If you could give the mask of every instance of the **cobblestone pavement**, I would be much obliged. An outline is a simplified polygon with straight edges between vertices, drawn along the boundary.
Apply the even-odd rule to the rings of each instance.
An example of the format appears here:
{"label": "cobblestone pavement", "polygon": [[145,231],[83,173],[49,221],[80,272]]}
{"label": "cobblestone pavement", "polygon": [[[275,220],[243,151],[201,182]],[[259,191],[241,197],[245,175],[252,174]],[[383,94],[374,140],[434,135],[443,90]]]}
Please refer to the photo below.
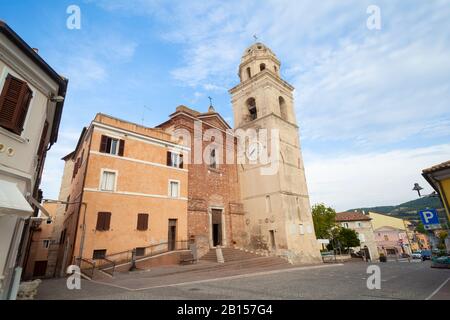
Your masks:
{"label": "cobblestone pavement", "polygon": [[196,266],[161,268],[151,270],[118,275],[102,282],[82,280],[81,290],[67,290],[65,279],[44,280],[39,288],[37,299],[187,299],[353,299],[450,299],[450,269],[431,269],[429,262],[406,262],[377,263],[381,270],[381,289],[369,290],[366,285],[368,264],[363,262],[353,262],[342,265],[327,264],[318,266],[293,267],[274,270],[240,270],[236,267],[234,272],[227,269],[213,268],[204,265]]}

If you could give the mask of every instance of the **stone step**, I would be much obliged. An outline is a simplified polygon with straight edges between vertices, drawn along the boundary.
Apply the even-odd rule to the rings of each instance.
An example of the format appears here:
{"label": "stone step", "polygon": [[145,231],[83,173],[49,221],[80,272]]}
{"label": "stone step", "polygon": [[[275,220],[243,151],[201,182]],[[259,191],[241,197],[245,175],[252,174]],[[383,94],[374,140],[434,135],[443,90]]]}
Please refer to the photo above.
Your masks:
{"label": "stone step", "polygon": [[[282,258],[269,256],[269,257],[264,256],[249,252],[246,252],[242,250],[231,248],[222,248],[222,253],[226,264],[227,263],[234,262],[238,262],[244,265],[248,260],[250,265],[265,264],[263,265],[270,264],[277,264],[281,265],[289,263]],[[211,249],[208,253],[201,258],[201,260],[215,262],[217,262],[216,251],[215,249]]]}

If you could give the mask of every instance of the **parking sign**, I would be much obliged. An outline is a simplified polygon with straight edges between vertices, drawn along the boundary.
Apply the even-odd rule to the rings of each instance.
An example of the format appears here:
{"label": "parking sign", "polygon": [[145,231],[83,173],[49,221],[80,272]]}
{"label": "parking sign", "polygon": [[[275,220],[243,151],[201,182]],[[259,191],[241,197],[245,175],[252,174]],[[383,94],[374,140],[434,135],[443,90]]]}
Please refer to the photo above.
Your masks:
{"label": "parking sign", "polygon": [[438,214],[436,209],[428,209],[420,211],[419,212],[420,217],[425,229],[428,230],[439,229],[440,227]]}

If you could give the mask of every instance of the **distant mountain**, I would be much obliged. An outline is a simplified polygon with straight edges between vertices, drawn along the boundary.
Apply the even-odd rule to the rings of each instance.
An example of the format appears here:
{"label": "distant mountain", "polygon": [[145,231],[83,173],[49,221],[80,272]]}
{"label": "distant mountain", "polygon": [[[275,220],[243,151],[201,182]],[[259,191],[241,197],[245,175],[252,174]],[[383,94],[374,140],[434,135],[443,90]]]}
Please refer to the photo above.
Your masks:
{"label": "distant mountain", "polygon": [[410,201],[394,206],[384,206],[361,208],[351,209],[346,211],[370,211],[384,214],[405,219],[410,220],[419,220],[418,211],[423,210],[429,208],[433,208],[437,209],[442,222],[447,219],[444,209],[438,197],[425,197]]}

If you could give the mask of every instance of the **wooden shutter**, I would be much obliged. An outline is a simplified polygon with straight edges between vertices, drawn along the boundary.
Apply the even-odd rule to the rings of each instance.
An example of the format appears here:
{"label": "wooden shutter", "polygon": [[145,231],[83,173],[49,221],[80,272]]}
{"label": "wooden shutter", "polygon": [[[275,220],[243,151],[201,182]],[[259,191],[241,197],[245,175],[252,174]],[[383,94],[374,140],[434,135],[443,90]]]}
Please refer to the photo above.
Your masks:
{"label": "wooden shutter", "polygon": [[137,229],[138,230],[147,230],[148,228],[148,214],[138,214]]}
{"label": "wooden shutter", "polygon": [[102,231],[106,231],[110,229],[111,212],[98,212],[96,230]]}
{"label": "wooden shutter", "polygon": [[123,140],[119,140],[119,149],[118,154],[119,156],[123,156],[124,155],[124,151],[125,141]]}
{"label": "wooden shutter", "polygon": [[6,78],[0,98],[0,125],[5,128],[17,134],[21,134],[28,109],[29,104],[32,97],[32,92],[25,82],[8,74]]}
{"label": "wooden shutter", "polygon": [[103,135],[102,134],[101,139],[100,150],[98,151],[105,153],[107,152],[107,147],[108,137]]}
{"label": "wooden shutter", "polygon": [[172,166],[172,162],[171,153],[169,150],[167,153],[167,166]]}
{"label": "wooden shutter", "polygon": [[107,212],[105,213],[104,226],[104,230],[108,230],[110,229],[111,213]]}
{"label": "wooden shutter", "polygon": [[182,170],[183,166],[183,154],[180,154],[180,161],[179,168],[181,168]]}
{"label": "wooden shutter", "polygon": [[46,145],[46,143],[45,143],[48,130],[49,123],[46,121],[45,120],[43,131],[42,130],[41,140],[39,146],[37,155],[40,157],[43,155],[43,152]]}

